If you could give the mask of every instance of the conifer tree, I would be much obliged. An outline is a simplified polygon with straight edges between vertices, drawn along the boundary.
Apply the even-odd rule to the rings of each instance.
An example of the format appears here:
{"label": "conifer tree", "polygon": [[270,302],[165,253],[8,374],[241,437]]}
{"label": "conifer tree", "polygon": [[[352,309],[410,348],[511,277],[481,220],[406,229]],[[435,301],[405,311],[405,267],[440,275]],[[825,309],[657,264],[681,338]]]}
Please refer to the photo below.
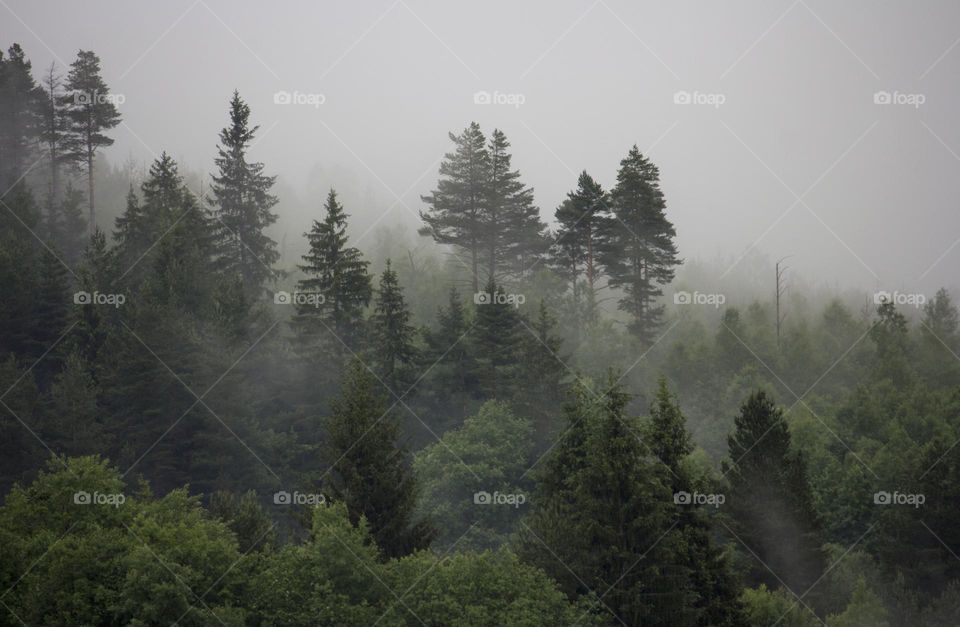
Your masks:
{"label": "conifer tree", "polygon": [[438,423],[436,428],[445,431],[460,423],[472,410],[470,403],[477,390],[475,356],[468,333],[471,328],[469,314],[456,288],[452,287],[449,292],[447,306],[438,309],[436,328],[423,330],[426,349],[422,355],[422,367],[428,382],[419,392],[421,397],[427,396],[435,409],[430,414],[450,417]]}
{"label": "conifer tree", "polygon": [[554,577],[570,596],[594,591],[624,625],[655,624],[694,625],[695,613],[691,607],[695,596],[683,572],[677,572],[679,533],[671,523],[673,503],[665,468],[651,457],[638,436],[640,424],[624,412],[628,399],[612,372],[606,382],[606,394],[601,396],[579,381],[565,410],[569,429],[545,461],[539,476],[532,514],[522,528],[520,550],[522,556]]}
{"label": "conifer tree", "polygon": [[600,272],[599,255],[602,248],[602,238],[611,228],[605,224],[610,221],[606,195],[601,186],[584,170],[579,176],[577,189],[570,192],[555,212],[559,228],[552,249],[552,264],[571,285],[575,307],[578,312],[582,301],[579,282],[581,276],[585,276],[587,284],[587,314],[592,317],[595,304],[596,285]]}
{"label": "conifer tree", "polygon": [[479,293],[482,258],[489,238],[484,237],[484,225],[489,221],[487,217],[488,184],[490,171],[490,156],[483,133],[476,122],[472,122],[459,136],[449,132],[449,138],[455,145],[454,151],[445,155],[440,167],[440,179],[435,190],[428,196],[422,196],[422,201],[428,205],[428,209],[419,213],[425,224],[419,233],[432,236],[438,243],[451,245],[459,252],[465,252],[469,259],[474,293]]}
{"label": "conifer tree", "polygon": [[369,304],[372,294],[371,280],[367,270],[369,262],[363,260],[361,252],[356,247],[349,247],[346,233],[348,216],[339,202],[335,191],[331,189],[327,197],[323,221],[314,220],[311,231],[306,234],[310,248],[299,267],[308,277],[298,282],[298,291],[313,296],[308,302],[298,303],[295,324],[302,335],[334,347],[334,353],[341,353],[341,342],[352,348],[358,344],[363,312]]}
{"label": "conifer tree", "polygon": [[81,207],[84,201],[82,191],[73,187],[72,183],[68,181],[61,199],[48,205],[46,219],[45,230],[51,240],[58,250],[62,251],[64,261],[72,267],[78,263],[82,255],[88,237],[87,226]]}
{"label": "conifer tree", "polygon": [[487,182],[487,195],[481,237],[487,243],[486,276],[496,281],[503,275],[521,277],[529,266],[533,265],[546,248],[546,241],[543,234],[546,228],[539,216],[539,209],[534,205],[533,190],[521,182],[519,171],[510,169],[512,157],[508,150],[511,145],[502,130],[494,129],[488,144],[489,164],[490,170]]}
{"label": "conifer tree", "polygon": [[413,381],[412,367],[416,358],[416,349],[414,345],[415,328],[410,324],[411,314],[404,300],[403,292],[398,282],[397,275],[388,258],[386,267],[381,276],[373,313],[370,319],[371,350],[380,378],[388,385],[395,396],[399,397],[403,395]]}
{"label": "conifer tree", "polygon": [[259,126],[249,127],[250,109],[235,90],[230,103],[230,124],[220,131],[220,142],[215,162],[219,174],[213,176],[212,200],[217,242],[217,259],[219,268],[224,275],[241,283],[245,294],[256,298],[263,294],[264,283],[275,279],[278,275],[271,267],[279,258],[276,242],[265,233],[266,229],[277,221],[277,215],[270,210],[278,201],[270,192],[276,177],[263,174],[264,164],[247,161],[247,152]]}
{"label": "conifer tree", "polygon": [[385,557],[398,557],[429,546],[433,533],[425,523],[413,521],[416,496],[414,479],[405,449],[399,445],[399,426],[377,389],[380,385],[359,360],[352,360],[343,381],[341,394],[332,407],[332,413],[327,422],[328,445],[327,456],[330,472],[327,485],[334,498],[346,504],[352,522],[356,525],[361,516],[365,518],[380,550]]}
{"label": "conifer tree", "polygon": [[46,152],[50,179],[47,195],[48,212],[58,205],[61,185],[60,178],[61,167],[70,161],[69,156],[64,153],[66,149],[64,145],[70,124],[64,101],[62,77],[56,72],[56,63],[51,63],[42,80],[41,123],[39,138]]}
{"label": "conifer tree", "polygon": [[661,322],[663,306],[654,305],[654,300],[663,294],[661,287],[673,279],[674,269],[680,262],[674,240],[676,233],[673,225],[665,214],[666,203],[659,184],[659,169],[634,146],[620,163],[616,184],[610,193],[610,203],[615,219],[607,221],[600,258],[609,279],[609,286],[624,290],[624,297],[619,300],[619,308],[632,316],[628,328],[643,344],[648,345],[655,339],[654,333]]}
{"label": "conifer tree", "polygon": [[521,361],[526,331],[522,325],[522,318],[516,306],[498,297],[502,291],[491,279],[482,294],[486,298],[478,298],[475,310],[475,324],[471,331],[471,347],[477,363],[476,377],[481,397],[486,400],[510,398],[519,387],[521,379]]}
{"label": "conifer tree", "polygon": [[[702,508],[678,503],[676,510],[677,526],[684,539],[678,554],[678,566],[684,569],[696,594],[694,605],[698,624],[734,627],[744,624],[743,608],[740,599],[740,587],[722,550],[714,544],[712,524]],[[650,410],[651,421],[643,437],[651,452],[669,471],[671,487],[674,494],[695,491],[694,480],[683,460],[693,451],[692,437],[686,427],[686,420],[675,398],[670,392],[665,378],[660,377],[658,391]]]}
{"label": "conifer tree", "polygon": [[100,74],[100,59],[94,52],[80,50],[68,73],[65,89],[64,101],[70,122],[65,144],[67,158],[77,163],[87,175],[89,208],[89,227],[92,233],[96,225],[95,210],[94,168],[96,154],[102,148],[112,145],[115,141],[104,133],[121,123],[121,116],[110,96],[109,89]]}
{"label": "conifer tree", "polygon": [[91,374],[92,368],[78,353],[74,352],[66,356],[63,370],[57,375],[50,389],[49,396],[44,412],[46,416],[44,423],[44,438],[57,454],[70,456],[89,455],[108,451],[108,443],[97,403],[97,387]]}
{"label": "conifer tree", "polygon": [[562,340],[556,333],[556,321],[550,312],[545,302],[541,299],[537,312],[537,317],[524,329],[523,340],[523,383],[519,391],[518,404],[523,414],[533,419],[536,428],[535,435],[541,444],[551,439],[558,426],[556,419],[562,404],[563,392],[563,380],[568,371],[564,363],[569,357],[562,354]]}
{"label": "conifer tree", "polygon": [[0,187],[0,191],[5,192],[23,177],[30,165],[29,161],[34,153],[34,143],[41,129],[40,102],[43,96],[32,75],[32,66],[20,45],[15,43],[10,47],[6,59],[0,54]]}
{"label": "conifer tree", "polygon": [[731,489],[726,503],[734,519],[737,536],[763,563],[750,556],[749,585],[754,586],[762,583],[773,589],[781,584],[770,572],[776,573],[794,594],[804,594],[824,572],[825,564],[819,537],[819,521],[815,510],[804,457],[791,449],[791,436],[781,409],[775,406],[762,390],[749,395],[735,419],[735,431],[728,439],[730,461],[723,464]]}

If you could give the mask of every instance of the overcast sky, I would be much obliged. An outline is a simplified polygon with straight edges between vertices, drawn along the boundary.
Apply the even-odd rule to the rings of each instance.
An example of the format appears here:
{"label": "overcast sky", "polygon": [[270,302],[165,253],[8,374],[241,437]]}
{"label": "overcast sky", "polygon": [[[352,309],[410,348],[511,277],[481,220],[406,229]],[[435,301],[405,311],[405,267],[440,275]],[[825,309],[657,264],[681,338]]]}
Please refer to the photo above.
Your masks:
{"label": "overcast sky", "polygon": [[[0,44],[20,42],[38,74],[52,61],[69,65],[80,48],[98,52],[111,91],[123,95],[124,125],[113,131],[117,143],[104,153],[113,161],[146,160],[165,149],[191,169],[209,170],[231,90],[240,89],[262,131],[252,154],[318,209],[323,198],[311,198],[320,178],[368,196],[370,207],[347,207],[369,223],[393,205],[383,224],[410,219],[436,181],[438,160],[451,147],[446,135],[476,120],[487,131],[501,127],[513,144],[514,158],[547,220],[583,168],[609,188],[619,161],[634,142],[658,164],[682,257],[709,260],[724,254],[730,263],[749,249],[774,257],[792,254],[791,265],[805,280],[866,288],[931,291],[940,285],[958,287],[960,220],[960,2],[795,1],[628,2],[624,1],[463,2],[408,0],[356,2],[237,2],[213,0],[51,2],[39,0],[0,0]],[[277,92],[298,93],[303,103],[275,104]],[[476,104],[476,92],[490,92],[494,103]]]}

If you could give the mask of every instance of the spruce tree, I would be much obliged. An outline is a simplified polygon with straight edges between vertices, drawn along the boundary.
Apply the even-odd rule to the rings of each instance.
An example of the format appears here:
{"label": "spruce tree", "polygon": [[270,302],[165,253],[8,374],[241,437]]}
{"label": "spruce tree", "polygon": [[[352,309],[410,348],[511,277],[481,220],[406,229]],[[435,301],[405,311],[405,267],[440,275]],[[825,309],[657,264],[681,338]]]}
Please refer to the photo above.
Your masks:
{"label": "spruce tree", "polygon": [[358,345],[364,309],[368,306],[372,295],[371,279],[367,270],[369,263],[362,259],[362,253],[356,247],[349,247],[346,233],[348,216],[339,202],[335,191],[331,188],[324,207],[325,215],[322,222],[315,219],[310,232],[306,234],[310,248],[299,267],[308,277],[298,282],[297,289],[301,294],[308,294],[313,297],[298,304],[294,323],[302,337],[333,347],[335,354],[342,354],[341,342],[352,350]]}
{"label": "spruce tree", "polygon": [[471,331],[471,349],[476,358],[476,376],[480,395],[484,400],[497,399],[502,400],[511,398],[521,385],[522,366],[521,362],[526,332],[522,325],[522,318],[515,305],[496,297],[502,290],[491,280],[487,283],[485,295],[489,298],[479,300],[475,308],[475,323]]}
{"label": "spruce tree", "polygon": [[94,52],[80,50],[68,73],[66,84],[65,102],[70,123],[65,145],[67,158],[78,163],[87,175],[89,208],[89,227],[92,233],[96,225],[94,177],[95,158],[99,149],[112,145],[115,141],[104,133],[117,126],[121,120],[121,116],[109,94],[109,89],[100,74],[100,59]]}
{"label": "spruce tree", "polygon": [[676,233],[673,225],[665,214],[666,203],[659,184],[659,169],[634,146],[620,163],[616,184],[610,193],[610,203],[615,219],[606,221],[600,260],[609,278],[609,286],[624,290],[624,297],[619,300],[619,308],[629,314],[632,319],[627,328],[645,345],[650,345],[655,339],[655,332],[660,324],[664,307],[655,305],[653,300],[662,295],[661,287],[673,279],[675,268],[680,262],[674,240]]}
{"label": "spruce tree", "polygon": [[24,176],[31,164],[34,153],[36,139],[41,129],[40,102],[43,96],[32,75],[32,66],[19,44],[13,44],[8,50],[8,56],[4,59],[0,52],[0,194],[4,193]]}
{"label": "spruce tree", "polygon": [[436,327],[425,329],[423,333],[426,349],[422,354],[421,368],[425,373],[426,382],[419,391],[420,397],[431,404],[432,410],[426,414],[447,417],[435,423],[434,428],[441,432],[460,424],[472,410],[471,401],[477,392],[475,353],[472,348],[468,332],[471,328],[469,314],[456,288],[452,287],[449,292],[447,306],[438,309]]}
{"label": "spruce tree", "polygon": [[[749,586],[763,584],[775,589],[781,583],[771,572],[775,573],[795,595],[805,594],[824,572],[825,563],[819,538],[819,520],[815,510],[804,457],[791,448],[791,436],[782,412],[762,390],[749,395],[735,419],[735,431],[728,439],[730,461],[723,464],[730,487],[726,506],[734,518],[736,535],[762,562],[749,555]],[[816,590],[809,599],[816,599]]]}
{"label": "spruce tree", "polygon": [[523,557],[553,576],[570,596],[594,591],[623,625],[657,624],[692,625],[697,617],[691,606],[696,597],[683,571],[676,569],[682,537],[672,522],[673,502],[666,469],[652,458],[638,436],[640,423],[626,414],[627,396],[611,372],[602,397],[579,381],[565,410],[568,427],[559,443],[544,461],[533,502],[533,511],[522,528],[520,550]]}
{"label": "spruce tree", "polygon": [[352,360],[345,375],[340,396],[332,405],[332,413],[326,424],[328,449],[327,456],[330,472],[327,486],[333,498],[346,504],[351,520],[356,526],[361,516],[365,518],[379,549],[384,557],[398,557],[427,547],[434,534],[424,522],[414,522],[413,516],[416,500],[415,484],[406,451],[398,442],[400,432],[396,418],[390,413],[378,389],[380,385],[359,360]]}
{"label": "spruce tree", "polygon": [[476,122],[472,122],[460,135],[448,134],[455,147],[454,151],[445,155],[439,171],[441,177],[435,190],[428,196],[422,196],[422,201],[428,205],[428,209],[419,213],[425,224],[419,233],[432,236],[439,244],[448,244],[469,255],[473,292],[479,292],[482,257],[489,239],[484,236],[484,225],[488,222],[486,205],[488,198],[488,184],[490,172],[490,156],[483,133]]}
{"label": "spruce tree", "polygon": [[[715,545],[713,538],[715,532],[711,520],[702,507],[677,503],[675,514],[678,528],[684,539],[679,552],[678,567],[684,569],[696,596],[694,604],[698,624],[735,627],[744,624],[743,608],[740,599],[740,586],[722,549]],[[682,492],[692,493],[697,487],[684,461],[693,449],[692,437],[686,427],[686,420],[675,398],[670,392],[664,377],[659,379],[657,395],[650,408],[650,422],[643,437],[653,455],[668,469],[673,495]]]}
{"label": "spruce tree", "polygon": [[62,251],[64,261],[72,267],[79,262],[88,239],[87,225],[81,207],[84,201],[82,191],[73,187],[72,183],[68,181],[61,199],[48,206],[47,210],[45,230],[51,240],[58,250]]}
{"label": "spruce tree", "polygon": [[602,237],[610,230],[606,223],[610,220],[606,195],[601,186],[584,170],[579,176],[577,189],[568,193],[567,197],[556,210],[555,215],[559,226],[551,256],[552,264],[571,285],[575,307],[578,313],[581,305],[580,277],[585,275],[587,286],[587,316],[593,318],[596,290],[600,272],[599,254],[602,249]]}
{"label": "spruce tree", "polygon": [[98,388],[92,376],[92,366],[74,351],[65,357],[63,369],[56,377],[49,391],[49,398],[45,404],[44,439],[57,454],[71,456],[88,455],[106,452],[109,446],[99,410],[97,398]]}
{"label": "spruce tree", "polygon": [[370,319],[371,352],[380,377],[396,397],[402,397],[413,381],[413,367],[416,357],[414,342],[415,329],[410,323],[411,314],[404,300],[402,289],[399,284],[396,272],[392,270],[389,258],[381,276],[373,313]]}
{"label": "spruce tree", "polygon": [[215,161],[219,174],[213,176],[212,199],[214,223],[217,239],[217,260],[220,271],[226,276],[241,283],[245,294],[252,297],[262,297],[265,283],[276,279],[278,273],[271,268],[279,258],[276,242],[265,233],[266,229],[276,222],[278,216],[270,210],[278,201],[270,192],[276,177],[263,175],[264,164],[247,161],[247,151],[259,127],[249,125],[250,109],[235,90],[230,103],[230,124],[221,131],[217,157]]}
{"label": "spruce tree", "polygon": [[539,209],[534,205],[533,190],[521,182],[519,171],[510,169],[512,157],[508,150],[511,145],[503,132],[495,128],[488,143],[489,164],[490,170],[487,183],[487,196],[481,236],[487,245],[486,276],[496,281],[503,275],[522,277],[526,270],[534,264],[545,250],[547,245],[544,233],[546,227],[539,217]]}
{"label": "spruce tree", "polygon": [[536,426],[535,435],[539,444],[545,445],[547,441],[552,439],[558,426],[556,418],[560,410],[564,393],[563,381],[567,374],[567,369],[564,363],[570,358],[562,353],[562,340],[556,333],[556,321],[550,312],[545,302],[541,299],[537,312],[537,317],[524,329],[522,361],[523,367],[523,382],[516,402],[522,414],[531,418]]}

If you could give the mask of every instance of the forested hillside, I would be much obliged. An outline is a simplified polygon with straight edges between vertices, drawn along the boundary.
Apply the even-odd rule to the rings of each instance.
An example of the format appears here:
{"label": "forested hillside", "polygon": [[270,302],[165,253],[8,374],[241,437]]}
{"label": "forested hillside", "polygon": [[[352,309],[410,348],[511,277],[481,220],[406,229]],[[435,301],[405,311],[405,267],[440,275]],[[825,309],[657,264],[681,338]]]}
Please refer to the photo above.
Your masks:
{"label": "forested hillside", "polygon": [[240,92],[223,93],[221,127],[202,130],[217,154],[201,181],[177,163],[178,137],[123,189],[104,158],[125,113],[101,73],[110,60],[82,50],[70,66],[39,71],[16,43],[0,62],[0,625],[812,625],[960,625],[960,318],[953,294],[781,289],[778,267],[761,262],[766,297],[739,297],[718,269],[684,263],[695,251],[681,250],[659,166],[625,135],[615,171],[581,173],[555,184],[567,194],[558,207],[543,207],[517,167],[506,131],[468,120],[449,131],[447,152],[420,187],[418,232],[379,224],[377,245],[361,246],[346,196],[336,186],[315,199],[310,230],[297,236],[306,253],[288,264],[277,240],[278,172],[257,158],[261,118]]}

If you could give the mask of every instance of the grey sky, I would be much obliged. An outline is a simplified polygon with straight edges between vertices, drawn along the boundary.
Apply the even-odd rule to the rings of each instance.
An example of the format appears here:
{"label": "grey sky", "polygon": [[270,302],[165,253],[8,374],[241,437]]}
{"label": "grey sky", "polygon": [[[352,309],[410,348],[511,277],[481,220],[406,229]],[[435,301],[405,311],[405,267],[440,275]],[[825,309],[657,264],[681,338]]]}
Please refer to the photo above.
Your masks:
{"label": "grey sky", "polygon": [[[96,50],[102,60],[104,77],[115,93],[124,94],[124,125],[113,132],[117,143],[105,153],[114,162],[166,150],[191,168],[209,170],[231,90],[240,89],[262,131],[253,156],[297,190],[301,202],[320,208],[319,179],[369,199],[370,206],[347,208],[367,225],[393,204],[385,224],[407,219],[420,207],[419,197],[435,184],[438,158],[450,147],[446,135],[476,119],[487,131],[500,126],[513,143],[514,163],[533,187],[546,220],[584,168],[609,188],[619,161],[634,142],[658,164],[682,256],[710,260],[724,254],[728,265],[750,247],[771,257],[794,254],[791,265],[805,280],[861,287],[931,291],[940,285],[956,288],[960,256],[960,123],[960,4],[953,2],[758,1],[740,2],[625,2],[621,0],[468,3],[413,0],[254,3],[212,0],[157,2],[59,2],[0,0],[0,44],[22,43],[39,74],[53,59],[68,64],[79,48]],[[277,91],[324,95],[323,105],[274,104]],[[522,105],[474,103],[477,91],[522,95]],[[284,215],[294,237],[307,217]],[[707,103],[676,104],[677,91]],[[875,104],[876,92],[891,93],[892,104]]]}

